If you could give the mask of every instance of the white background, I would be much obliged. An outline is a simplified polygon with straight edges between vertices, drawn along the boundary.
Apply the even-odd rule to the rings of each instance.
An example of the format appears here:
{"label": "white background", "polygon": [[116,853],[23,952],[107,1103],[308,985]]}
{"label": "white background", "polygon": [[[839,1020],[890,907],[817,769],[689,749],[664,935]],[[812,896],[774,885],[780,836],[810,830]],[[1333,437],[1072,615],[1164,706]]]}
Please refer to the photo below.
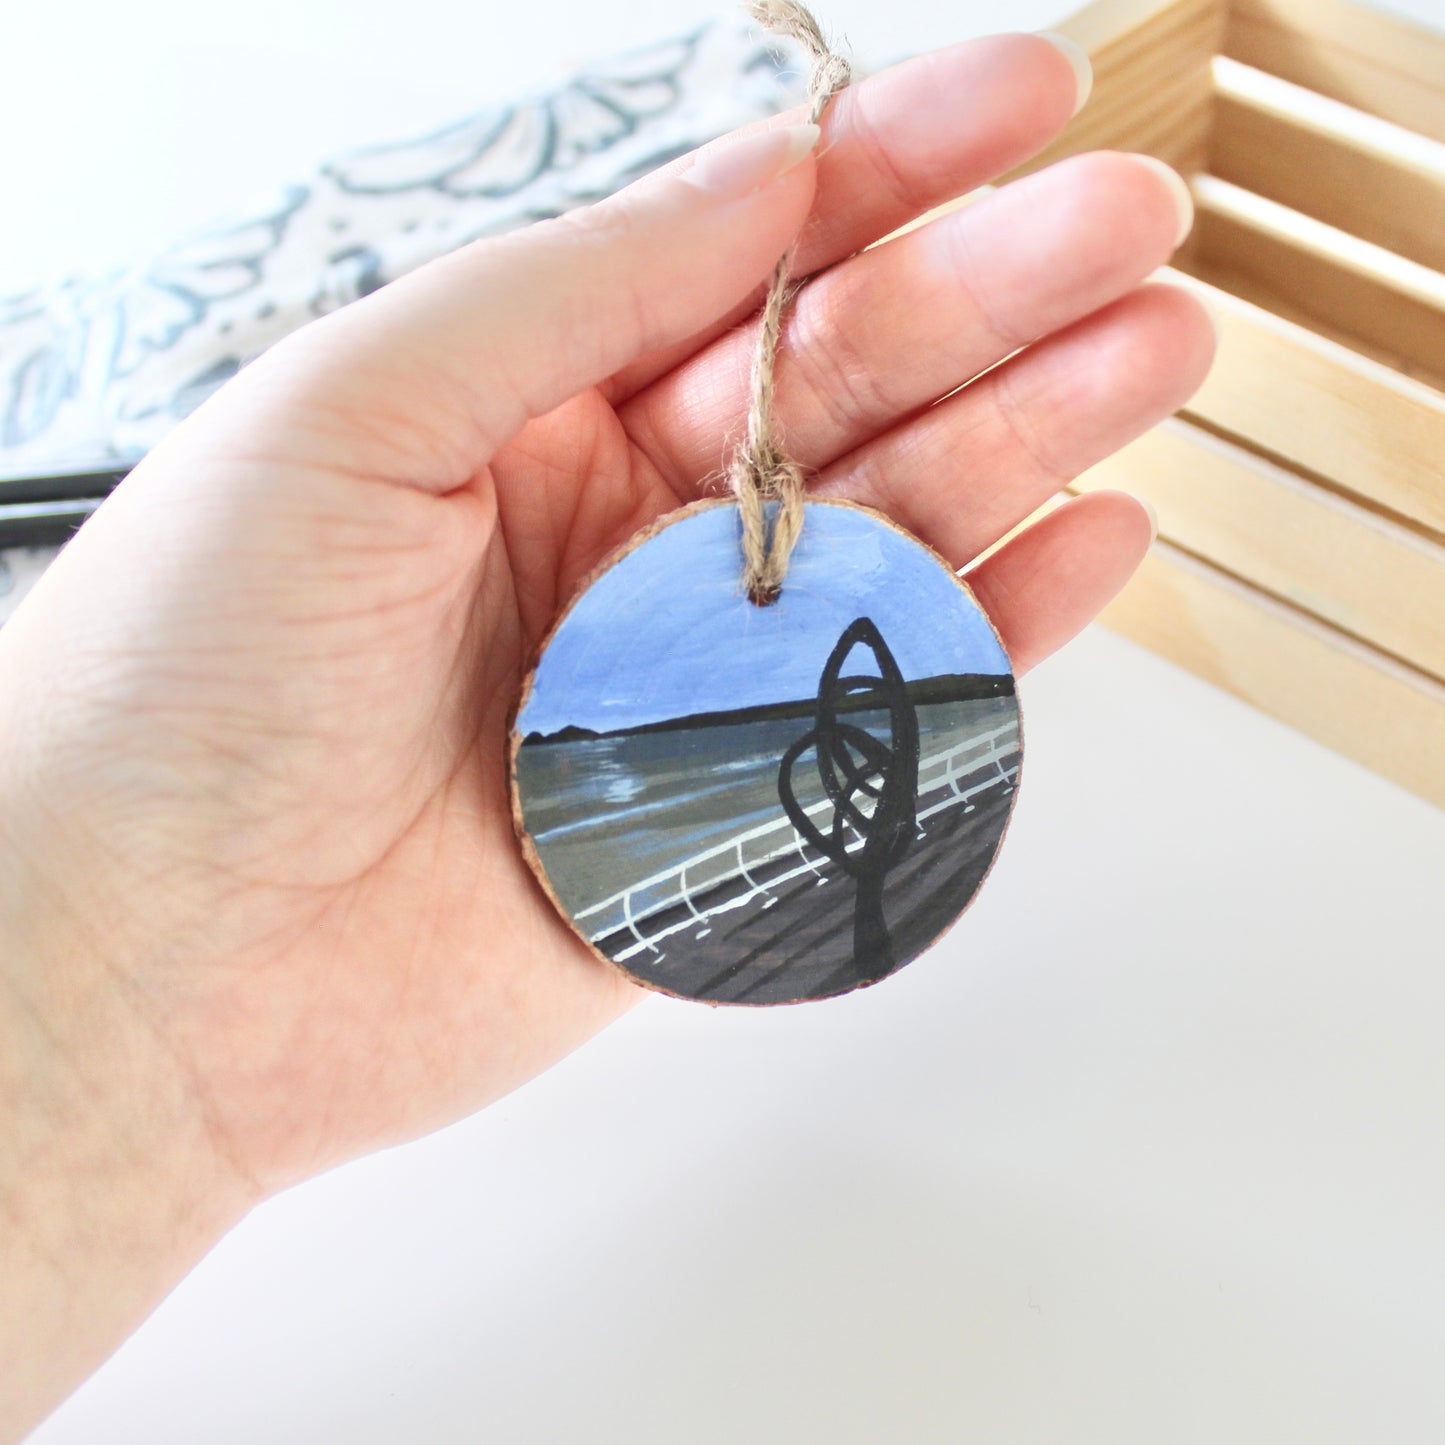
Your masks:
{"label": "white background", "polygon": [[[973,912],[934,952],[882,987],[829,1004],[781,1011],[714,1011],[657,998],[531,1087],[441,1134],[336,1171],[265,1206],[225,1241],[106,1368],[35,1437],[40,1442],[458,1441],[709,1445],[713,1442],[1438,1442],[1445,1437],[1445,968],[1445,816],[1119,640],[1095,631],[1026,681],[1026,782],[1005,854]],[[45,274],[126,259],[351,146],[418,134],[594,57],[683,29],[717,9],[710,0],[464,6],[439,0],[252,0],[234,6],[88,0],[8,14],[0,119],[6,226],[0,237],[0,291]],[[833,0],[825,14],[868,64],[974,32],[1057,24],[1068,4]],[[1445,27],[1442,0],[1394,7]]]}

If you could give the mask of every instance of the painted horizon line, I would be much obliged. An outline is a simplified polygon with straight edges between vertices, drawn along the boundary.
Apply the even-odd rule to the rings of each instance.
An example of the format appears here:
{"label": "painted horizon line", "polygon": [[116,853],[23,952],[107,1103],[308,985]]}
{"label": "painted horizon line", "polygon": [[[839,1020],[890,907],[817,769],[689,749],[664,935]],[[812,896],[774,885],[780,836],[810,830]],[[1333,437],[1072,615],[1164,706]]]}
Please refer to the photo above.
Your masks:
{"label": "painted horizon line", "polygon": [[[526,735],[520,746],[612,739],[656,733],[770,721],[811,718],[817,715],[818,701],[814,698],[689,714],[630,727],[601,731],[570,724],[546,734],[536,730]],[[905,684],[910,702],[917,706],[973,701],[1016,695],[1015,679],[1011,673],[973,673],[965,674],[943,674]],[[849,713],[886,710],[881,688],[853,692],[838,704],[838,711]]]}

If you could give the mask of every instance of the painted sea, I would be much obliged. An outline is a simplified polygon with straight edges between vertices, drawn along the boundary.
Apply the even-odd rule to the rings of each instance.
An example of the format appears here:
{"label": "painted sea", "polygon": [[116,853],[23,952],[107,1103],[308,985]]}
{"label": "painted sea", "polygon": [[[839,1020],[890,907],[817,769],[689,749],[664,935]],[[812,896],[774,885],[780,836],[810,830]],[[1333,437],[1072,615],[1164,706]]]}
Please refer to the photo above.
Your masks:
{"label": "painted sea", "polygon": [[[773,717],[656,728],[600,737],[531,738],[517,750],[517,780],[527,807],[527,830],[561,904],[594,946],[664,990],[722,1002],[759,1004],[835,994],[867,980],[855,954],[853,876],[802,838],[783,810],[779,793],[779,761],[810,727],[809,717]],[[992,863],[1012,802],[1019,764],[1018,713],[1010,679],[995,679],[989,696],[915,705],[919,744],[915,834],[901,860],[889,873],[883,907],[894,956],[904,962],[926,947],[954,920]],[[811,749],[795,771],[797,804],[826,822],[833,814]],[[886,712],[859,710],[847,719],[887,747],[892,723]]]}

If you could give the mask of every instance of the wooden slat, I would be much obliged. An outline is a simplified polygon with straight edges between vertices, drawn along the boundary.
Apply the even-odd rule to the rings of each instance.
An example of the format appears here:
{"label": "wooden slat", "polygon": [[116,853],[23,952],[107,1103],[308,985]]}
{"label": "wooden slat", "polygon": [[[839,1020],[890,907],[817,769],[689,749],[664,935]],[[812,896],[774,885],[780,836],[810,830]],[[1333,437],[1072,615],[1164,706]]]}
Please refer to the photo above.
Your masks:
{"label": "wooden slat", "polygon": [[[1293,316],[1280,316],[1177,270],[1161,274],[1206,299],[1222,331],[1219,361],[1183,421],[1172,422],[1082,481],[1080,486],[1123,485],[1155,501],[1168,531],[1279,597],[1165,543],[1157,544],[1142,572],[1105,614],[1109,624],[1351,757],[1445,806],[1445,685],[1383,649],[1439,672],[1445,655],[1440,597],[1445,538],[1445,394],[1303,325],[1316,299],[1243,238],[1256,277],[1242,286]],[[1041,163],[1094,146],[1148,150],[1191,174],[1204,169],[1218,102],[1199,88],[1208,58],[1219,51],[1434,138],[1445,141],[1445,41],[1335,0],[1100,0],[1062,27],[1094,55],[1097,79],[1092,103]],[[1369,145],[1348,145],[1343,175],[1323,168],[1319,153],[1250,116],[1221,116],[1221,148],[1258,168],[1228,177],[1425,265],[1439,266],[1440,229],[1399,166],[1365,167]],[[1380,355],[1395,355],[1395,337],[1378,329],[1357,296],[1332,317],[1361,330]],[[1287,186],[1308,180],[1326,189],[1310,202]],[[1412,364],[1434,359],[1416,328]]]}
{"label": "wooden slat", "polygon": [[1281,314],[1304,316],[1376,357],[1438,387],[1445,386],[1445,275],[1395,255],[1280,205],[1212,177],[1202,177],[1194,185],[1198,214],[1194,272]]}
{"label": "wooden slat", "polygon": [[1197,232],[1189,240],[1176,259],[1178,265],[1239,298],[1248,301],[1284,321],[1372,360],[1401,376],[1430,387],[1431,382],[1418,365],[1402,352],[1382,345],[1373,345],[1321,316],[1319,308],[1286,300],[1257,277],[1222,265],[1198,263],[1202,238]]}
{"label": "wooden slat", "polygon": [[1058,28],[1082,46],[1094,59],[1097,73],[1106,77],[1118,68],[1137,71],[1141,60],[1146,67],[1150,56],[1169,50],[1171,41],[1182,34],[1188,34],[1203,20],[1209,27],[1209,37],[1202,50],[1211,55],[1218,51],[1225,32],[1227,0],[1098,0],[1066,20]]}
{"label": "wooden slat", "polygon": [[1211,0],[1198,0],[1194,3],[1174,6],[1160,12],[1156,19],[1091,52],[1096,86],[1133,88],[1143,90],[1165,84],[1202,63],[1211,62],[1223,40],[1223,11]]}
{"label": "wooden slat", "polygon": [[1435,269],[1445,269],[1445,146],[1221,57],[1215,68],[1217,100],[1209,166],[1211,173]]}
{"label": "wooden slat", "polygon": [[1216,14],[1221,33],[1225,22],[1225,0],[1096,0],[1068,18],[1059,28],[1096,58],[1108,47],[1120,45],[1147,28],[1170,24],[1170,17],[1188,17],[1201,11]]}
{"label": "wooden slat", "polygon": [[1105,624],[1330,747],[1440,805],[1445,807],[1445,687],[1165,544],[1157,544],[1137,576],[1103,614]]}
{"label": "wooden slat", "polygon": [[1189,173],[1199,170],[1204,163],[1213,102],[1212,59],[1223,37],[1224,0],[1100,0],[1059,27],[1091,53],[1096,80],[1088,105],[1058,141],[1015,174],[1037,170],[1065,156],[1097,148],[1134,149],[1157,155]]}
{"label": "wooden slat", "polygon": [[1233,0],[1222,50],[1235,59],[1445,142],[1445,37],[1364,7],[1337,0]]}
{"label": "wooden slat", "polygon": [[1160,276],[1197,293],[1212,310],[1221,333],[1220,353],[1203,387],[1189,403],[1187,413],[1292,466],[1329,479],[1341,489],[1445,538],[1445,487],[1441,466],[1445,453],[1445,394],[1182,272],[1166,269]]}
{"label": "wooden slat", "polygon": [[1087,108],[1061,138],[1007,178],[1015,178],[1044,168],[1069,156],[1099,149],[1135,151],[1155,155],[1188,176],[1205,169],[1213,99],[1205,71],[1201,70],[1194,84],[1171,91],[1151,105],[1132,104],[1123,112],[1106,116],[1092,115]]}
{"label": "wooden slat", "polygon": [[[1328,479],[1332,485],[1426,533],[1445,537],[1445,484],[1440,480],[1445,449],[1445,393],[1402,375],[1370,357],[1175,269],[1160,275],[1200,294],[1216,315],[1223,336],[1219,360],[1188,410],[1208,427],[1243,438],[1249,447],[1300,471]],[[1108,110],[1109,126],[1116,127],[1132,102],[1145,115],[1143,95],[1160,80],[1149,64],[1149,35],[1184,32],[1212,13],[1222,27],[1223,12],[1202,4],[1157,4],[1150,0],[1103,0],[1062,27],[1093,51],[1113,47],[1115,85],[1130,74],[1131,55],[1139,60],[1134,92],[1120,101],[1125,111]],[[1177,156],[1148,143],[1151,135],[1085,128],[1094,100],[1045,160],[1092,145],[1138,147],[1177,161]],[[1208,111],[1186,116],[1171,142],[1182,152]],[[1193,265],[1187,246],[1180,262]]]}
{"label": "wooden slat", "polygon": [[1074,491],[1118,487],[1150,501],[1159,516],[1163,538],[1352,635],[1445,681],[1445,547],[1365,510],[1181,419],[1172,419],[1077,479]]}

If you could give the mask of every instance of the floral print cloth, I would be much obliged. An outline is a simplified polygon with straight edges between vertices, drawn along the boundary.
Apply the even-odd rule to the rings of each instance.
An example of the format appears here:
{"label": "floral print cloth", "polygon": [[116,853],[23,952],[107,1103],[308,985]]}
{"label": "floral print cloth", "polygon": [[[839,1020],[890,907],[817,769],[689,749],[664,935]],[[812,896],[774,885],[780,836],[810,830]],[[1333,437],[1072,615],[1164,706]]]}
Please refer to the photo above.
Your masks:
{"label": "floral print cloth", "polygon": [[[729,20],[588,69],[548,94],[488,109],[421,140],[369,149],[338,158],[229,225],[183,241],[150,260],[108,276],[71,278],[56,286],[0,299],[0,474],[43,475],[51,471],[130,465],[238,369],[277,339],[448,250],[588,203],[727,130],[794,104],[805,90],[801,59],[786,43]],[[8,615],[57,549],[0,550],[0,622]]]}

